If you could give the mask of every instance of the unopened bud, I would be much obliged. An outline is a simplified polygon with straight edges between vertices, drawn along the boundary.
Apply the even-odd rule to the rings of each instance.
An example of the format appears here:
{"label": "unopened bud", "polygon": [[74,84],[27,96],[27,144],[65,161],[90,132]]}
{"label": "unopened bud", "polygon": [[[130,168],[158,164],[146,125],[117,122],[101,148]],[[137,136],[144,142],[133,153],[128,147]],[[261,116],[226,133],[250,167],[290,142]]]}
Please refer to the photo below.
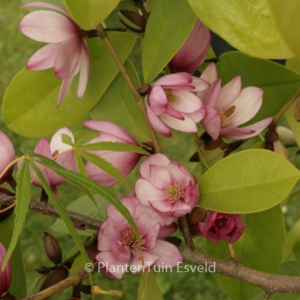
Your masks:
{"label": "unopened bud", "polygon": [[140,88],[138,90],[139,94],[143,96],[146,96],[148,93],[149,95],[149,93],[151,89],[151,85],[145,83],[143,84],[142,84]]}
{"label": "unopened bud", "polygon": [[297,146],[297,144],[292,130],[286,127],[282,126],[278,126],[276,130],[278,134],[280,139],[284,145],[289,146]]}
{"label": "unopened bud", "polygon": [[119,18],[122,23],[128,28],[133,31],[139,33],[143,33],[145,32],[146,22],[145,18],[138,14],[138,13],[128,10],[120,10],[118,13]]}
{"label": "unopened bud", "polygon": [[37,273],[38,272],[40,274],[45,274],[49,272],[48,268],[44,266],[40,266],[42,267],[35,269]]}
{"label": "unopened bud", "polygon": [[44,290],[54,285],[67,278],[69,273],[69,271],[64,267],[59,267],[51,272],[46,278],[40,288],[40,291]]}
{"label": "unopened bud", "polygon": [[195,225],[199,223],[200,222],[206,222],[209,217],[209,211],[208,211],[205,209],[198,207],[194,207],[191,213],[187,215],[187,221],[189,225]]}
{"label": "unopened bud", "polygon": [[49,259],[55,264],[61,263],[62,259],[62,251],[59,244],[55,238],[50,234],[45,232],[44,235],[44,245],[46,253]]}
{"label": "unopened bud", "polygon": [[274,152],[280,155],[288,160],[288,155],[285,145],[279,140],[273,143]]}

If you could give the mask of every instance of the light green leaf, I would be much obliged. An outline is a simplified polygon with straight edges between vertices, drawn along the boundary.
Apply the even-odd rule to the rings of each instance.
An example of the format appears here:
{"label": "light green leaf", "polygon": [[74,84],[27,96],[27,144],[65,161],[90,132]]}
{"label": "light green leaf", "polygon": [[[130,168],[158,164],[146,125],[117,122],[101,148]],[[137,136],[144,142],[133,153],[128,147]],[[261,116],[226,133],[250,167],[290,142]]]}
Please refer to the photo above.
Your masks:
{"label": "light green leaf", "polygon": [[148,270],[150,271],[143,272],[140,281],[138,291],[137,299],[140,300],[153,300],[151,299],[159,300],[163,300],[163,298],[158,285],[155,278],[155,274],[154,274],[153,270]]}
{"label": "light green leaf", "polygon": [[72,17],[83,29],[88,30],[95,28],[99,24],[106,19],[119,3],[119,0],[100,1],[98,0],[64,0],[67,8]]}
{"label": "light green leaf", "polygon": [[[282,256],[285,237],[285,227],[280,205],[278,205],[271,209],[260,213],[243,215],[243,221],[247,226],[242,236],[233,245],[238,259],[240,263],[250,268],[260,271],[270,273],[276,273],[280,265]],[[222,289],[234,300],[250,300],[257,294],[261,292],[261,289],[250,284],[221,275],[215,273],[214,277]],[[209,255],[226,260],[230,259],[228,252],[226,241],[223,241],[213,244],[207,241],[207,251]]]}
{"label": "light green leaf", "polygon": [[99,132],[94,131],[90,130],[79,130],[81,131],[77,131],[74,136],[75,143],[75,146],[78,146],[83,145],[96,138],[99,136]]}
{"label": "light green leaf", "polygon": [[251,57],[242,53],[236,52],[230,52],[222,55],[220,58],[220,63],[218,69],[218,77],[222,77],[222,86],[238,75],[242,75],[242,87],[251,86],[256,86],[263,89],[264,92],[263,97],[263,104],[256,116],[247,123],[254,123],[268,117],[274,116],[283,106],[296,92],[300,85],[300,76],[294,72],[288,69],[283,66],[273,62],[261,59]]}
{"label": "light green leaf", "polygon": [[288,58],[294,56],[287,44],[277,24],[267,0],[233,0],[229,1],[193,0],[188,0],[188,2],[199,19],[210,29],[226,41],[235,48],[243,52],[256,57],[274,59]]}
{"label": "light green leaf", "polygon": [[[10,288],[9,290],[11,294],[15,296],[19,299],[22,299],[26,297],[26,287],[25,285],[26,279],[24,267],[24,261],[20,237],[18,237],[18,241],[14,250],[11,257],[12,269],[12,278]],[[0,238],[0,242],[4,245],[7,250],[13,235],[15,219],[15,214],[11,214],[8,218],[0,223],[0,231],[1,233]]]}
{"label": "light green leaf", "polygon": [[252,149],[243,151],[229,156],[213,165],[199,180],[200,199],[199,205],[207,209],[221,212],[234,213],[247,213],[263,211],[272,207],[284,200],[300,177],[300,172],[291,164],[287,160],[273,152],[260,149]]}
{"label": "light green leaf", "polygon": [[133,228],[137,235],[139,234],[135,223],[133,220],[131,215],[127,208],[113,195],[109,193],[106,189],[90,179],[80,174],[75,173],[64,168],[59,165],[55,162],[41,155],[34,153],[33,156],[37,158],[39,163],[53,170],[62,177],[66,179],[68,182],[84,191],[87,189],[99,195],[111,203],[124,217],[132,228]]}
{"label": "light green leaf", "polygon": [[[120,72],[106,91],[99,102],[90,113],[92,118],[97,120],[110,121],[120,126],[132,134],[136,138],[138,142],[149,141],[150,137],[139,107],[121,73]],[[136,71],[131,62],[128,59],[125,64],[125,67],[136,88],[140,87],[140,82]]]}
{"label": "light green leaf", "polygon": [[63,143],[71,146],[71,147],[73,146],[73,142],[71,137],[70,136],[66,134],[62,134],[61,137],[61,139]]}
{"label": "light green leaf", "polygon": [[291,130],[293,131],[294,137],[299,148],[300,144],[300,123],[295,120],[294,113],[294,105],[291,105],[291,106],[286,112],[284,115],[289,125]]}
{"label": "light green leaf", "polygon": [[[61,81],[53,75],[53,70],[37,71],[30,71],[26,69],[22,69],[14,78],[7,89],[3,101],[3,114],[4,120],[9,129],[22,136],[33,138],[38,138],[47,136],[52,134],[62,127],[69,126],[88,113],[93,106],[97,103],[118,72],[118,68],[111,56],[104,43],[99,39],[88,39],[88,47],[91,65],[88,87],[84,95],[81,99],[77,99],[76,95],[78,86],[78,75],[74,80],[59,108],[56,107]],[[127,33],[113,32],[108,35],[123,61],[125,61],[135,44],[136,38],[133,34]]]}
{"label": "light green leaf", "polygon": [[146,151],[140,147],[135,145],[125,143],[113,142],[97,142],[99,143],[94,143],[85,145],[80,147],[76,147],[80,150],[83,150],[88,151],[86,150],[95,151],[101,151],[106,150],[120,152],[138,153],[144,155],[149,155],[149,152]]}
{"label": "light green leaf", "polygon": [[109,162],[102,158],[94,154],[88,153],[89,152],[80,151],[80,155],[81,154],[83,158],[97,166],[104,171],[122,183],[128,189],[129,193],[131,192],[131,188],[129,184],[123,176],[122,173]]}
{"label": "light green leaf", "polygon": [[[77,232],[73,223],[61,203],[56,197],[51,188],[46,181],[42,173],[39,168],[35,165],[34,161],[30,161],[30,164],[32,168],[36,174],[42,186],[49,198],[52,204],[65,224],[68,230],[74,241],[81,253],[85,264],[89,262],[89,259],[83,244]],[[89,277],[91,285],[93,286],[93,280],[91,275],[89,272]]]}
{"label": "light green leaf", "polygon": [[8,260],[11,256],[19,240],[20,234],[22,231],[23,226],[26,219],[26,216],[29,208],[28,207],[31,197],[31,186],[29,166],[27,158],[25,158],[20,169],[19,174],[17,179],[16,198],[16,206],[14,211],[15,215],[14,231],[12,236],[11,241],[7,250],[7,254],[4,260],[2,267],[6,266]]}
{"label": "light green leaf", "polygon": [[292,253],[293,248],[296,243],[300,241],[300,220],[298,220],[294,225],[288,234],[287,233],[286,239],[283,256],[283,262],[288,260],[290,257]]}
{"label": "light green leaf", "polygon": [[188,36],[192,29],[196,19],[195,15],[190,8],[186,1],[178,0],[166,0],[162,1],[156,1],[151,11],[151,13],[147,23],[144,40],[142,42],[142,63],[145,82],[150,83],[163,69],[169,62],[180,48]]}

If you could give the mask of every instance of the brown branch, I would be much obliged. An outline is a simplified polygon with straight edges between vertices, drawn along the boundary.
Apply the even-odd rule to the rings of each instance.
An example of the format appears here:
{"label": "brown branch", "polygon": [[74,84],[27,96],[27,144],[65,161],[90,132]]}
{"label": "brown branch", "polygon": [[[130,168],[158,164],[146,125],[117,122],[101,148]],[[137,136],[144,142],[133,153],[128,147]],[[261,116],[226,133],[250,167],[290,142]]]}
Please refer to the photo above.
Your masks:
{"label": "brown branch", "polygon": [[185,262],[196,265],[205,265],[209,268],[210,266],[215,267],[215,272],[227,276],[243,281],[261,288],[265,291],[267,295],[270,294],[282,292],[285,293],[300,293],[300,277],[278,275],[274,274],[270,274],[255,270],[251,269],[240,264],[237,266],[230,261],[226,261],[206,255],[201,253],[196,250],[193,251],[187,247],[180,250]]}
{"label": "brown branch", "polygon": [[180,217],[178,223],[179,223],[179,227],[184,237],[186,245],[192,250],[196,249],[195,248],[191,234],[189,228],[186,217],[184,216],[185,217]]}

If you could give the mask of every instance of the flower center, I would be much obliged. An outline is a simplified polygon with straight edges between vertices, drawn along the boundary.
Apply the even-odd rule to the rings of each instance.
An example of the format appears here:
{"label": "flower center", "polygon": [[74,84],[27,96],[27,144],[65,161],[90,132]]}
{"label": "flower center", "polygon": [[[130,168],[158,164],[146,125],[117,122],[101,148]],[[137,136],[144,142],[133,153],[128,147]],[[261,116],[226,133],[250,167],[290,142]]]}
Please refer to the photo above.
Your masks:
{"label": "flower center", "polygon": [[227,223],[227,219],[226,218],[223,218],[215,220],[215,222],[216,226],[220,229],[226,227]]}
{"label": "flower center", "polygon": [[166,199],[170,200],[173,204],[174,203],[183,198],[184,194],[184,188],[181,186],[175,181],[174,184],[164,189]]}
{"label": "flower center", "polygon": [[145,239],[142,239],[139,241],[136,234],[132,228],[128,228],[130,229],[126,229],[122,234],[123,236],[122,240],[123,244],[129,247],[132,254],[134,255],[140,250],[145,250],[146,248],[142,246],[145,242]]}
{"label": "flower center", "polygon": [[166,95],[169,102],[177,102],[179,99],[176,95],[172,94],[170,89],[164,89],[164,91]]}
{"label": "flower center", "polygon": [[235,106],[231,106],[225,111],[219,110],[220,115],[221,119],[221,128],[224,128],[230,125],[231,124],[230,120],[230,116],[234,113],[235,109]]}

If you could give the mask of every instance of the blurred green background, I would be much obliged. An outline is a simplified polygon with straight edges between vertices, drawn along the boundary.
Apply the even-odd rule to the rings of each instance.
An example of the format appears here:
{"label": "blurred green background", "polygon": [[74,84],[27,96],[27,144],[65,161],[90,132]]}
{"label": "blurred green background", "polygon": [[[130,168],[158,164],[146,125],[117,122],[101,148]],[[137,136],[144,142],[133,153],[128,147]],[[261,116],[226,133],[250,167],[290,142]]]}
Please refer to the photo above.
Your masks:
{"label": "blurred green background", "polygon": [[[14,0],[0,0],[0,63],[1,67],[0,84],[0,103],[10,81],[25,65],[30,56],[41,47],[41,44],[25,37],[18,29],[19,22],[27,13],[26,9],[18,9],[22,1]],[[50,226],[55,222],[54,218],[41,215],[35,212],[29,211],[22,236],[22,241],[27,280],[32,283],[41,276],[34,270],[42,265],[51,266],[50,262],[47,258],[44,250],[43,241],[44,231],[50,232],[57,238],[63,250],[64,259],[75,245],[69,235],[49,230]],[[204,300],[222,300],[229,299],[216,284],[210,273],[203,273],[186,274],[173,272],[157,274],[156,277],[165,299],[170,300],[183,300],[187,299]],[[94,283],[100,285],[102,289],[107,290],[120,289],[124,294],[123,299],[130,300],[135,299],[140,276],[126,274],[122,280],[109,281],[97,273]],[[194,149],[192,136],[176,133],[174,138],[169,140],[161,139],[166,153],[180,158],[179,162],[186,162],[193,153]],[[5,132],[14,144],[17,155],[21,155],[21,149],[34,149],[37,140],[30,140],[19,136],[8,130],[3,121],[2,112],[0,118],[0,131]],[[286,225],[289,230],[299,216],[298,196],[300,188],[296,188],[291,200],[287,205]],[[61,201],[66,206],[83,194],[78,190],[69,185],[64,185],[58,189]],[[52,297],[52,299],[66,299],[72,295],[70,289]],[[300,166],[296,148],[288,150],[296,166]],[[123,187],[118,185],[108,189],[121,196],[124,191]],[[129,177],[129,181],[133,184],[139,169],[137,168]],[[195,241],[200,249],[204,249],[204,239],[199,238]],[[33,195],[34,199],[39,199],[40,189],[33,187]],[[37,292],[41,281],[35,289],[29,293]],[[91,299],[91,296],[83,295],[82,299]],[[192,169],[194,164],[190,163],[187,167]],[[215,52],[220,55],[220,48]],[[107,295],[100,298],[108,299]],[[225,45],[227,51],[231,48]],[[112,22],[118,23],[115,18]]]}

